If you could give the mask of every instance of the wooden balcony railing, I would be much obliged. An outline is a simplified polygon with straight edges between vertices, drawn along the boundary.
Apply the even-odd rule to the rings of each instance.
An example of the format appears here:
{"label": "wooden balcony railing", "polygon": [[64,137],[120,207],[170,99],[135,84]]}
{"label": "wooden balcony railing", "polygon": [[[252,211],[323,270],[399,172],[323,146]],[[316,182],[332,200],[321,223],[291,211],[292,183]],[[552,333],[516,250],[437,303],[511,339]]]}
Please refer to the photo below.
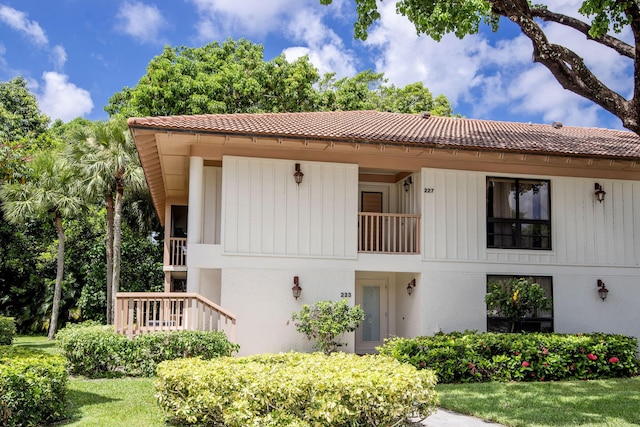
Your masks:
{"label": "wooden balcony railing", "polygon": [[169,265],[174,266],[186,266],[187,244],[187,238],[179,238],[173,237],[169,239]]}
{"label": "wooden balcony railing", "polygon": [[400,214],[360,212],[358,219],[358,251],[370,253],[403,254],[420,254],[420,215]]}
{"label": "wooden balcony railing", "polygon": [[117,293],[114,321],[116,332],[130,337],[141,334],[160,331],[196,330],[207,331],[224,331],[230,341],[235,342],[235,335],[236,317],[216,304],[196,293],[175,292],[171,293],[150,293]]}

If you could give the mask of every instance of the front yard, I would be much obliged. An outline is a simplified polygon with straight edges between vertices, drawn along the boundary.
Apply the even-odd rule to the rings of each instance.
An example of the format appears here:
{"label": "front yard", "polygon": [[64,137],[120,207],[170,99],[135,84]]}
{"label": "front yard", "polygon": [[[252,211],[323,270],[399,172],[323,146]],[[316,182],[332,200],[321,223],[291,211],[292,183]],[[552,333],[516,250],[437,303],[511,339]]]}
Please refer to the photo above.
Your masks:
{"label": "front yard", "polygon": [[[509,383],[442,384],[436,387],[440,400],[440,406],[451,410],[474,415],[510,426],[612,426],[619,427],[640,425],[640,377],[628,379],[619,379],[580,381]],[[70,382],[69,399],[71,418],[55,425],[60,426],[129,426],[134,425],[154,427],[166,426],[163,415],[155,401],[153,385],[155,378],[129,378],[90,380],[74,377]],[[19,337],[14,343],[54,353],[58,351],[54,344],[45,338]]]}

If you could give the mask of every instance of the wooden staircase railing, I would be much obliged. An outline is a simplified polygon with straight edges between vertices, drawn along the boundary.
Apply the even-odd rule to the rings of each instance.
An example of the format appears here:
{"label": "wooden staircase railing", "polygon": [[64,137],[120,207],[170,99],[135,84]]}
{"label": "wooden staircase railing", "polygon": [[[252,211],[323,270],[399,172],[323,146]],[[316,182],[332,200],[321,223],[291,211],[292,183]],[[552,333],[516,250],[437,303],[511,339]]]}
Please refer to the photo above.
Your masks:
{"label": "wooden staircase railing", "polygon": [[153,292],[125,293],[116,293],[116,302],[114,318],[114,324],[116,332],[130,337],[150,332],[188,330],[215,331],[224,331],[230,341],[235,342],[236,316],[216,304],[196,293],[172,292],[157,293]]}

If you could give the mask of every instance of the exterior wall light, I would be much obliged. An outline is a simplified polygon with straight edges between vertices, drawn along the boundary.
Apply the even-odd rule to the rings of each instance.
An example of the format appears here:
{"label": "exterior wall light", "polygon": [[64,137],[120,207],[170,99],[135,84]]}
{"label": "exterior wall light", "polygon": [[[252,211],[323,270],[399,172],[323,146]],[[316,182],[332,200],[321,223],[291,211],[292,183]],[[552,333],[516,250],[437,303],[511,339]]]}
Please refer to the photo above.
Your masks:
{"label": "exterior wall light", "polygon": [[406,289],[409,296],[411,296],[416,285],[416,280],[414,279],[412,279],[408,284]]}
{"label": "exterior wall light", "polygon": [[603,188],[603,186],[598,183],[595,183],[595,195],[597,199],[599,202],[603,202],[606,193]]}
{"label": "exterior wall light", "polygon": [[294,285],[292,288],[291,287],[293,295],[296,300],[300,297],[301,291],[302,289],[299,284],[299,277],[295,275],[293,279]]}
{"label": "exterior wall light", "polygon": [[599,297],[604,301],[607,298],[609,291],[606,287],[605,283],[602,280],[598,279],[597,284]]}
{"label": "exterior wall light", "polygon": [[304,175],[301,171],[300,169],[300,165],[301,164],[297,163],[295,165],[295,171],[293,175],[296,183],[298,185],[300,185],[302,182]]}
{"label": "exterior wall light", "polygon": [[403,184],[405,192],[408,192],[409,190],[410,185],[413,184],[413,180],[411,176],[409,176],[404,182]]}

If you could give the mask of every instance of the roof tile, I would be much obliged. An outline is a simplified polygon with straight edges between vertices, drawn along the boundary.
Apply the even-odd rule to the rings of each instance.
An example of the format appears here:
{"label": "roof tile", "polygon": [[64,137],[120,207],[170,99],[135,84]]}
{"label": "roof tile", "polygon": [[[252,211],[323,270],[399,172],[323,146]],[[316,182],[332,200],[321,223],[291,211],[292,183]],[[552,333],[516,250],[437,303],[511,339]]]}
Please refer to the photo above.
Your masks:
{"label": "roof tile", "polygon": [[420,114],[406,114],[371,111],[345,111],[339,112],[276,113],[248,114],[228,114],[132,118],[128,121],[130,128],[145,128],[150,129],[245,135],[285,138],[296,138],[351,142],[446,147],[462,149],[491,150],[561,155],[618,158],[640,158],[640,136],[628,131],[563,126],[559,128],[544,124],[531,124],[432,116],[424,119]]}

